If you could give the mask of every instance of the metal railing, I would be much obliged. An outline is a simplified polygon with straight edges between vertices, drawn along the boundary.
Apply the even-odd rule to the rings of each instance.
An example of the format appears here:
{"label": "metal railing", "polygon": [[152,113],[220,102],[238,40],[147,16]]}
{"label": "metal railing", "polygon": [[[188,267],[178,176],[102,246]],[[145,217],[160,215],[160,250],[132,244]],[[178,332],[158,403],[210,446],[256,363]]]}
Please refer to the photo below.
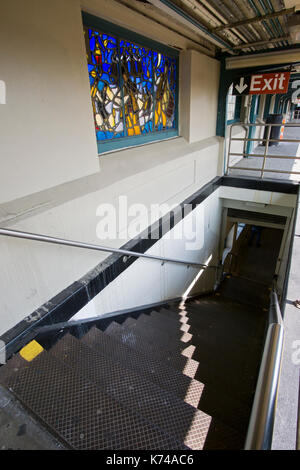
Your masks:
{"label": "metal railing", "polygon": [[300,450],[300,371],[299,373],[298,390],[298,405],[297,422],[296,440],[296,450]]}
{"label": "metal railing", "polygon": [[[280,373],[284,334],[283,323],[275,287],[274,287],[271,294],[271,298],[269,314],[269,322],[259,374],[248,430],[245,446],[245,450],[263,450],[271,448],[277,396]],[[59,238],[38,234],[8,229],[0,228],[0,235],[61,245],[93,250],[120,254],[125,256],[126,260],[130,257],[143,258],[185,265],[201,267],[202,269],[211,268],[219,269],[220,266],[209,265],[183,260],[162,257],[140,253],[128,250],[119,249]]]}
{"label": "metal railing", "polygon": [[276,408],[278,387],[280,375],[284,336],[284,327],[275,286],[274,285],[271,295],[269,314],[269,322],[259,374],[251,414],[247,435],[245,446],[245,450],[270,450],[271,448]]}
{"label": "metal railing", "polygon": [[236,268],[237,262],[237,254],[231,251],[230,251],[227,256],[228,256],[230,260],[229,263],[229,272],[230,274],[234,272]]}
{"label": "metal railing", "polygon": [[[275,123],[234,123],[229,126],[229,141],[226,168],[226,174],[230,174],[230,170],[249,171],[260,172],[260,177],[263,178],[265,173],[291,174],[298,175],[300,180],[300,172],[296,171],[288,171],[284,169],[272,168],[266,168],[267,161],[270,159],[295,160],[300,160],[300,156],[293,155],[268,154],[270,143],[295,143],[300,144],[300,139],[289,139],[283,137],[279,139],[271,138],[271,133],[272,127],[292,128],[297,127],[300,134],[300,123],[290,123],[286,124],[280,123],[275,124]],[[252,158],[262,158],[262,163],[261,167],[253,166],[239,166],[239,163],[231,166],[231,157],[248,157],[248,164]],[[248,153],[244,151],[246,142],[262,143],[265,147],[263,153]],[[255,137],[256,138],[249,137],[249,130],[254,127],[265,128],[264,136],[259,138]],[[232,131],[234,127],[239,127],[248,128],[248,131],[244,137],[232,137]],[[233,142],[243,142],[243,151],[239,152],[232,152],[231,150]]]}
{"label": "metal railing", "polygon": [[5,236],[30,240],[73,247],[104,252],[115,253],[124,255],[123,261],[126,262],[130,257],[143,258],[154,260],[158,260],[165,264],[165,262],[185,265],[189,267],[192,266],[199,267],[203,269],[210,268],[219,269],[221,266],[208,265],[191,261],[183,260],[172,258],[163,257],[121,249],[98,245],[82,242],[53,237],[45,235],[2,228],[0,228],[0,235]]}

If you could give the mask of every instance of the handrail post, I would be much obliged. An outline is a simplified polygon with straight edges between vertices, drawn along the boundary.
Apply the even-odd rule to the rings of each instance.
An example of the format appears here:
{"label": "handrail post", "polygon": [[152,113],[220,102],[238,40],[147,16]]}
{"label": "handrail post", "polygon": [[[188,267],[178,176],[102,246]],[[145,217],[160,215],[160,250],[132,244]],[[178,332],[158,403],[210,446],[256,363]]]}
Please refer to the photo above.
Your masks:
{"label": "handrail post", "polygon": [[[226,168],[226,175],[228,174],[228,170],[230,165],[231,146],[232,138],[232,131],[233,125],[230,126],[229,135],[229,139],[228,152]],[[225,142],[225,147],[226,145],[226,140]]]}
{"label": "handrail post", "polygon": [[263,180],[263,176],[266,162],[267,154],[269,146],[270,137],[271,131],[271,124],[269,124],[268,127],[267,135],[265,144],[265,148],[263,162],[261,172],[261,177]]}

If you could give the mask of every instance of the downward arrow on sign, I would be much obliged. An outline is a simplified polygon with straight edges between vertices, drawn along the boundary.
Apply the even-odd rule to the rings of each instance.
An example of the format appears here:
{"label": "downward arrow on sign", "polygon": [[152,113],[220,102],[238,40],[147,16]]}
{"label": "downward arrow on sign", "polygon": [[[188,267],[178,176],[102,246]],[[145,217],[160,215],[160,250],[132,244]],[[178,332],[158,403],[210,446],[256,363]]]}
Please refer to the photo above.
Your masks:
{"label": "downward arrow on sign", "polygon": [[244,83],[244,77],[241,77],[239,85],[235,85],[236,90],[241,94],[248,86],[248,85]]}

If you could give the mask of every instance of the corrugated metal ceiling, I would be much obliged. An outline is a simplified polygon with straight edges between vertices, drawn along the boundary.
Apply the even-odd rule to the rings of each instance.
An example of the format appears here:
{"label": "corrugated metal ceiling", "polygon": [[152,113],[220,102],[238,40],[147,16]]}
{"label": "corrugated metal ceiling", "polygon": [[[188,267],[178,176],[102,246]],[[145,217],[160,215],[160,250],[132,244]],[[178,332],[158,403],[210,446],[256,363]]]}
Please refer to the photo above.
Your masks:
{"label": "corrugated metal ceiling", "polygon": [[263,52],[285,47],[291,47],[292,43],[289,33],[287,23],[288,18],[296,14],[294,8],[286,8],[284,0],[178,0],[116,0],[120,3],[158,22],[158,17],[161,24],[170,28],[177,28],[177,33],[189,36],[194,40],[196,34],[201,44],[211,50],[216,50],[226,51],[233,55],[239,55],[258,51]]}

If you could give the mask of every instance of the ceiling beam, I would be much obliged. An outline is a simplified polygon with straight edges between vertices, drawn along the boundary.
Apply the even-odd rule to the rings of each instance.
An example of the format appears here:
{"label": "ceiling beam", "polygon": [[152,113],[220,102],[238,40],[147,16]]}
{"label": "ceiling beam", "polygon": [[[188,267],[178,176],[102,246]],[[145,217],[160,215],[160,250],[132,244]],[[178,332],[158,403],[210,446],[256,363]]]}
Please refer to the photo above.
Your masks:
{"label": "ceiling beam", "polygon": [[260,22],[284,15],[293,14],[295,11],[295,7],[287,9],[286,9],[260,16],[256,16],[256,17],[243,20],[216,27],[212,29],[213,32],[224,31],[222,30],[230,29],[254,23]]}
{"label": "ceiling beam", "polygon": [[225,60],[226,66],[226,70],[230,70],[244,68],[249,68],[262,66],[299,63],[300,52],[300,48],[290,48],[288,49],[279,51],[265,52],[257,54],[246,55],[233,57],[227,57]]}
{"label": "ceiling beam", "polygon": [[148,0],[150,3],[159,9],[164,11],[172,17],[178,21],[202,35],[215,44],[220,47],[226,48],[229,52],[233,53],[232,46],[223,39],[214,33],[195,18],[173,3],[169,0]]}

